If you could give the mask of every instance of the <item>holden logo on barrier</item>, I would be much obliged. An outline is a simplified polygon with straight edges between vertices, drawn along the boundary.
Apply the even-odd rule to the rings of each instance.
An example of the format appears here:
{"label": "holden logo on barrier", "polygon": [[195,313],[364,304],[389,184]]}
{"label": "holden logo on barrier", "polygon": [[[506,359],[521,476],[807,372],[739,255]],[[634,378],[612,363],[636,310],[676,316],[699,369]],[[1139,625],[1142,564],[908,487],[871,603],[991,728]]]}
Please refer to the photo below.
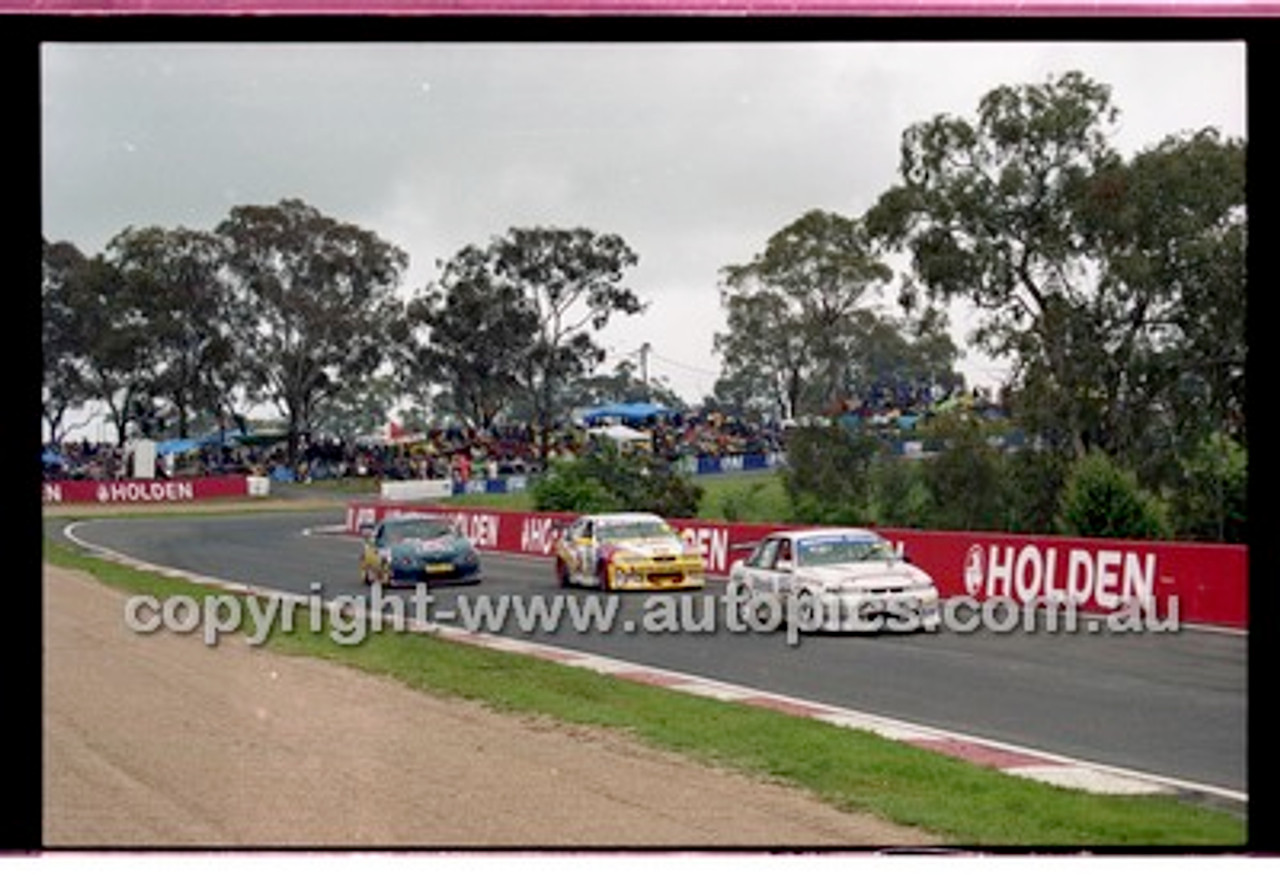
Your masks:
{"label": "holden logo on barrier", "polygon": [[110,491],[104,483],[98,486],[96,493],[96,497],[99,502],[105,502],[110,501]]}
{"label": "holden logo on barrier", "polygon": [[985,554],[981,545],[973,545],[968,551],[964,563],[964,582],[967,593],[972,597],[979,595],[984,581],[985,571]]}
{"label": "holden logo on barrier", "polygon": [[1157,576],[1157,557],[1156,552],[1059,545],[1043,547],[1030,542],[1020,545],[971,546],[966,554],[963,573],[965,588],[972,597],[1016,597],[1025,603],[1040,598],[1058,601],[1069,600],[1077,604],[1092,603],[1099,608],[1114,609],[1133,598],[1147,604],[1154,600]]}

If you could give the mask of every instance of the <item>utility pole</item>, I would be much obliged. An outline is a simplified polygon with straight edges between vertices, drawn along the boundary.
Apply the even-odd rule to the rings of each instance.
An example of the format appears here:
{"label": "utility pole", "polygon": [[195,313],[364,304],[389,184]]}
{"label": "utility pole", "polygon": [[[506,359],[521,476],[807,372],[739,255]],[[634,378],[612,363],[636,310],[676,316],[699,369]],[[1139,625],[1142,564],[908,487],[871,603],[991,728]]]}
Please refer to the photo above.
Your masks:
{"label": "utility pole", "polygon": [[639,350],[640,358],[641,374],[644,397],[647,402],[650,398],[648,368],[648,355],[651,349],[650,343],[646,342],[641,345]]}

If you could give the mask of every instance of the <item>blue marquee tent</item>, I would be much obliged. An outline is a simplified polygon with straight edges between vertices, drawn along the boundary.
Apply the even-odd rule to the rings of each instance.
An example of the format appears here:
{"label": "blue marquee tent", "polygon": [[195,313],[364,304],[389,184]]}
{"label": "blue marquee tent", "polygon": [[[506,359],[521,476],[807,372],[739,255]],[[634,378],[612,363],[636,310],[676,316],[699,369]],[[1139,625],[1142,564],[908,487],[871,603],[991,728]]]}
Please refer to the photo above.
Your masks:
{"label": "blue marquee tent", "polygon": [[203,442],[193,439],[170,439],[156,442],[156,454],[160,456],[171,454],[179,454],[189,452],[200,448]]}
{"label": "blue marquee tent", "polygon": [[582,418],[587,424],[591,424],[608,419],[617,419],[631,423],[641,423],[650,418],[670,415],[675,411],[665,405],[648,402],[636,402],[632,403],[611,403],[598,406],[584,412]]}

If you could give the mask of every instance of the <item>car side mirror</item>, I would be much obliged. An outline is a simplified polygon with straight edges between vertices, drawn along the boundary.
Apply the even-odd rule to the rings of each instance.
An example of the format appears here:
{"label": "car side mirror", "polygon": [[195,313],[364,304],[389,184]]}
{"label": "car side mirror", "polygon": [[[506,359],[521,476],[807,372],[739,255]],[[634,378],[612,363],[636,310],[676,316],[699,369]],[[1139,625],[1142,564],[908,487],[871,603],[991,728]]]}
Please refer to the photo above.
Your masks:
{"label": "car side mirror", "polygon": [[775,566],[774,569],[780,572],[791,572],[793,569],[793,564],[792,560],[782,559],[775,562]]}

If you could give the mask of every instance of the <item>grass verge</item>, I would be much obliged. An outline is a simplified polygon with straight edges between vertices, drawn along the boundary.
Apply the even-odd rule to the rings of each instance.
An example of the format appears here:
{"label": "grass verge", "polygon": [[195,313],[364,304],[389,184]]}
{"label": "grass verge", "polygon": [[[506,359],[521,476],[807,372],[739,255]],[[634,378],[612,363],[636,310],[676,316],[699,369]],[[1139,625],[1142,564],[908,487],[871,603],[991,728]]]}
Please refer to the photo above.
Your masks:
{"label": "grass verge", "polygon": [[[783,521],[791,516],[791,506],[779,474],[774,471],[746,471],[716,475],[708,475],[697,478],[696,483],[704,489],[696,517],[710,520],[776,522]],[[535,511],[532,493],[528,490],[509,494],[467,494],[452,497],[448,502],[452,505],[523,511]]]}
{"label": "grass verge", "polygon": [[702,476],[696,480],[703,489],[703,496],[700,503],[698,517],[708,519],[741,522],[783,522],[792,517],[793,510],[780,474],[776,471],[746,471]]}
{"label": "grass verge", "polygon": [[[392,678],[424,692],[473,700],[496,709],[623,731],[646,743],[675,751],[710,764],[761,775],[806,789],[840,809],[875,814],[895,823],[922,828],[960,846],[1095,849],[1112,847],[1237,848],[1246,844],[1245,823],[1236,816],[1162,796],[1105,796],[1059,789],[886,740],[874,735],[746,705],[726,703],[634,683],[583,670],[417,634],[389,632],[370,636],[357,646],[338,645],[327,629],[312,630],[302,618],[291,633],[274,630],[268,645],[284,654],[326,659]],[[46,539],[43,558],[50,563],[87,572],[108,586],[124,592],[157,596],[226,594],[219,591],[129,569]]]}
{"label": "grass verge", "polygon": [[515,511],[534,511],[535,507],[532,493],[528,490],[511,493],[495,494],[485,493],[463,494],[452,496],[444,504],[472,507],[501,509]]}

